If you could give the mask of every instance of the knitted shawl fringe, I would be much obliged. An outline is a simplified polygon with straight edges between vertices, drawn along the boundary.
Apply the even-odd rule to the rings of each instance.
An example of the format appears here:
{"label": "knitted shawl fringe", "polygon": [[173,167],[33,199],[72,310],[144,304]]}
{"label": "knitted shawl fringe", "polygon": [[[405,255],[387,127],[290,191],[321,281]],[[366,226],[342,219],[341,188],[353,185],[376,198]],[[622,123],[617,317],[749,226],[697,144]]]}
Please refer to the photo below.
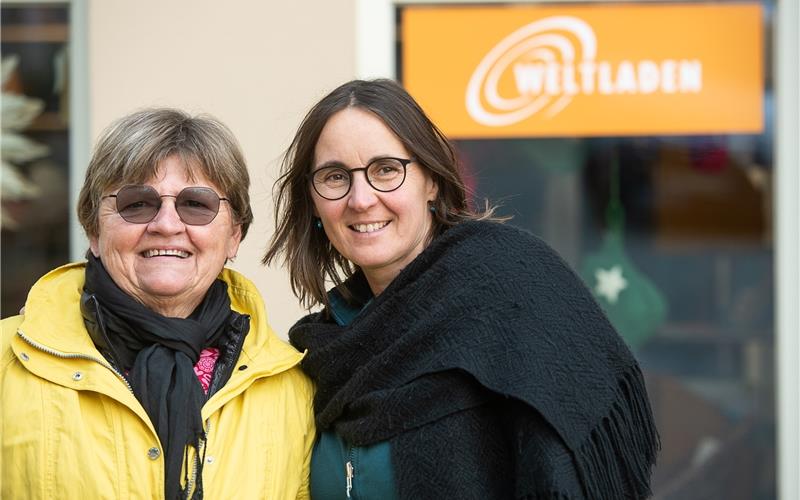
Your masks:
{"label": "knitted shawl fringe", "polygon": [[647,498],[652,494],[649,483],[651,468],[660,449],[660,440],[652,419],[649,401],[645,398],[635,396],[639,394],[646,394],[642,375],[637,367],[620,377],[615,401],[609,414],[590,433],[589,437],[576,452],[576,464],[588,499],[606,499]]}

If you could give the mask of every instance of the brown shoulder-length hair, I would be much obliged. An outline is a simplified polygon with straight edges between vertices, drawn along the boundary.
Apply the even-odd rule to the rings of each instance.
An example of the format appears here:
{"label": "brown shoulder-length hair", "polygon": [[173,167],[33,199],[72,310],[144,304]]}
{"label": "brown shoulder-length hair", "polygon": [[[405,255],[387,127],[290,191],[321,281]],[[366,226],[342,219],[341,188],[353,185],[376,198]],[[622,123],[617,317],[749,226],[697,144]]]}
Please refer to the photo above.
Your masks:
{"label": "brown shoulder-length hair", "polygon": [[261,263],[269,264],[281,255],[289,270],[292,289],[303,305],[309,309],[317,304],[328,305],[325,283],[327,278],[337,285],[355,273],[357,267],[338,252],[329,241],[324,231],[315,227],[314,207],[308,175],[313,166],[315,149],[323,128],[334,114],[346,108],[355,107],[374,113],[390,128],[420,165],[425,168],[438,187],[438,194],[433,203],[435,209],[430,239],[434,238],[452,226],[466,220],[487,219],[501,220],[493,216],[493,208],[488,205],[480,213],[469,207],[466,188],[458,170],[455,152],[448,140],[405,89],[392,79],[353,80],[338,87],[313,106],[303,120],[293,140],[283,156],[281,174],[275,184],[275,232]]}

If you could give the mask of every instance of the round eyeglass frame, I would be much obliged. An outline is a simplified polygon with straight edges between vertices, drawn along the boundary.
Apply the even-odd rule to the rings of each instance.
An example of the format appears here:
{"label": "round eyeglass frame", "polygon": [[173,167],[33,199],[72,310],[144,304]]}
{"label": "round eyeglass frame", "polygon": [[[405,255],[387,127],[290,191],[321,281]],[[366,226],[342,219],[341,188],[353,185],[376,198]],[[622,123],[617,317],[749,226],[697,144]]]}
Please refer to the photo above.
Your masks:
{"label": "round eyeglass frame", "polygon": [[[352,188],[353,182],[353,173],[359,171],[364,171],[366,181],[371,188],[379,192],[385,193],[394,191],[400,188],[404,183],[407,176],[407,167],[410,163],[417,162],[416,158],[412,157],[408,159],[388,156],[384,156],[372,159],[365,167],[349,169],[338,165],[334,165],[323,167],[308,173],[307,177],[315,192],[324,199],[331,201],[339,200],[347,196]],[[369,168],[373,164],[383,160],[396,160],[403,166],[403,175],[402,179],[398,185],[390,189],[380,189],[374,185],[367,174]],[[314,180],[315,175],[319,172],[326,169],[339,169],[347,173],[349,180],[347,189],[341,196],[335,197],[330,197],[325,195],[320,192]]]}

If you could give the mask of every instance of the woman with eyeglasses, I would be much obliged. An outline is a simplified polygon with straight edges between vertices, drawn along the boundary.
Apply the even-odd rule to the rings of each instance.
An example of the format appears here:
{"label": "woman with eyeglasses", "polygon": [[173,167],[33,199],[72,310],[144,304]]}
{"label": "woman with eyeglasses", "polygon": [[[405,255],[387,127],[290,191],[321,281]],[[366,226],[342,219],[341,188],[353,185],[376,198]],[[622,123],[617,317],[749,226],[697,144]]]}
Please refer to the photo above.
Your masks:
{"label": "woman with eyeglasses", "polygon": [[644,498],[650,494],[650,473],[659,444],[641,374],[636,361],[579,279],[555,253],[536,237],[500,222],[491,209],[472,211],[451,145],[404,88],[389,80],[347,82],[323,98],[306,116],[286,154],[276,190],[276,232],[263,262],[284,258],[295,292],[305,305],[324,308],[301,319],[289,332],[292,345],[308,352],[301,365],[316,383],[315,410],[318,434],[312,457],[311,488],[312,498],[452,499],[603,499]]}
{"label": "woman with eyeglasses", "polygon": [[223,265],[236,254],[252,220],[248,191],[250,178],[241,152],[229,129],[210,117],[193,117],[173,109],[150,109],[126,116],[108,128],[95,148],[78,201],[78,217],[91,242],[86,262],[67,265],[45,275],[31,289],[22,315],[2,321],[2,362],[0,369],[2,456],[2,499],[90,498],[243,499],[259,498],[282,499],[307,498],[311,446],[314,440],[311,385],[298,366],[303,355],[277,338],[268,323],[263,303],[253,283]]}

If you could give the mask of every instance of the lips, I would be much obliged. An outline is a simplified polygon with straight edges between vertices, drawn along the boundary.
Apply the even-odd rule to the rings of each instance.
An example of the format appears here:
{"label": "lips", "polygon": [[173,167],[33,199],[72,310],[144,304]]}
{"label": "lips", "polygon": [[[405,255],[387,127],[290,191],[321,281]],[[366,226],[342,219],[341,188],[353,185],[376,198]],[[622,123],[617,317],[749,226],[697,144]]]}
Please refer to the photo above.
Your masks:
{"label": "lips", "polygon": [[146,258],[159,257],[163,256],[183,258],[188,258],[191,254],[186,251],[178,249],[150,249],[141,253]]}
{"label": "lips", "polygon": [[370,233],[378,230],[384,227],[390,223],[387,221],[381,221],[383,222],[378,222],[363,224],[353,224],[348,227],[360,233]]}

